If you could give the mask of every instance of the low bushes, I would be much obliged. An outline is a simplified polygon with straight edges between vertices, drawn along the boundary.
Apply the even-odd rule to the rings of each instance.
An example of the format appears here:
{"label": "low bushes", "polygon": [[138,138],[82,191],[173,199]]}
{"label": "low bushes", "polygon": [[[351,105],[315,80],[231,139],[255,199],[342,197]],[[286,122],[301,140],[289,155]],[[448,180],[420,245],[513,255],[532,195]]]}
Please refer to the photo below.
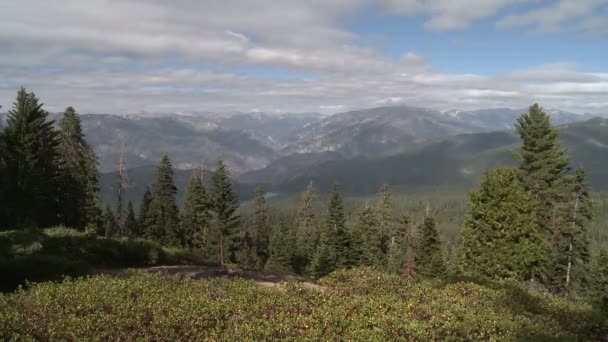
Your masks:
{"label": "low bushes", "polygon": [[195,254],[184,250],[166,249],[155,243],[143,240],[118,239],[98,237],[92,234],[61,227],[50,229],[0,232],[0,287],[5,290],[10,290],[27,281],[37,282],[47,280],[57,280],[66,275],[75,276],[90,274],[93,268],[112,268],[149,266],[163,264],[200,264],[204,261]]}
{"label": "low bushes", "polygon": [[321,280],[323,289],[309,289],[299,283],[281,283],[278,288],[263,287],[251,281],[223,278],[202,280],[136,272],[120,277],[99,276],[76,280],[65,280],[61,283],[43,283],[0,297],[0,336],[0,340],[23,340],[32,338],[44,340],[337,340],[519,340],[527,338],[533,340],[600,340],[606,336],[605,323],[588,305],[569,302],[546,294],[531,294],[521,287],[505,284],[495,284],[489,287],[467,282],[404,282],[398,278],[365,268],[336,272]]}

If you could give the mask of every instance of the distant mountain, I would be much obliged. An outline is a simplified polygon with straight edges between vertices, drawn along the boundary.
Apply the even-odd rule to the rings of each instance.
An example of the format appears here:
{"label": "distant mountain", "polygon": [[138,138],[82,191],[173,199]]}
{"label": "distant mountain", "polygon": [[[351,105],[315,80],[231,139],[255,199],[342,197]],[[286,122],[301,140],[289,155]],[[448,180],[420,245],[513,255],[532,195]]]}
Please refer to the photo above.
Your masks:
{"label": "distant mountain", "polygon": [[283,157],[276,160],[266,167],[262,169],[247,172],[238,176],[237,180],[243,183],[256,184],[270,182],[278,183],[286,180],[293,176],[294,170],[300,172],[310,167],[327,162],[332,161],[345,160],[340,154],[335,152],[322,152],[318,153],[312,153],[294,154]]}
{"label": "distant mountain", "polygon": [[235,130],[246,132],[276,149],[281,149],[287,145],[292,139],[294,134],[296,134],[305,127],[321,119],[324,115],[317,113],[282,113],[278,114],[258,113],[239,113],[241,112],[218,116],[210,115],[206,118],[224,129]]}
{"label": "distant mountain", "polygon": [[[422,108],[401,106],[403,107],[382,107],[336,114],[306,126],[299,134],[295,135],[295,141],[283,149],[282,154],[303,153],[316,153],[328,151],[338,152],[346,158],[367,157],[392,154],[405,146],[435,139],[469,133],[487,132],[501,130],[512,130],[517,117],[527,110],[502,108],[471,111],[453,111],[441,112]],[[551,115],[554,124],[559,125],[592,119],[592,115],[580,115],[558,110],[550,109],[546,111]]]}
{"label": "distant mountain", "polygon": [[[292,177],[268,187],[274,191],[286,194],[300,192],[311,179],[320,191],[326,191],[333,182],[338,182],[344,192],[352,194],[367,194],[375,192],[385,182],[398,189],[409,190],[420,188],[455,188],[468,189],[476,184],[485,169],[498,165],[515,165],[510,155],[519,146],[519,139],[514,132],[490,132],[461,135],[413,145],[396,155],[376,158],[356,158],[351,160],[333,161],[317,165],[301,171],[293,170]],[[567,149],[573,156],[573,166],[582,165],[587,169],[593,191],[608,191],[608,119],[597,118],[587,121],[560,126],[561,137]]]}
{"label": "distant mountain", "polygon": [[[513,130],[516,120],[522,113],[527,112],[527,109],[492,108],[494,109],[484,109],[472,111],[456,111],[446,112],[446,114],[456,120],[468,125],[473,129],[479,131]],[[576,114],[556,109],[545,109],[546,113],[551,116],[552,125],[560,125],[589,120],[595,117],[589,114]]]}
{"label": "distant mountain", "polygon": [[95,114],[95,115],[81,115],[83,129],[89,143],[94,147],[100,162],[100,170],[104,172],[116,170],[123,139],[125,146],[125,156],[129,167],[134,167],[157,164],[163,153],[168,153],[176,169],[191,169],[199,166],[203,161],[209,168],[220,158],[225,161],[233,173],[264,167],[279,155],[272,148],[243,131],[225,129],[203,118],[174,116],[164,117],[151,117],[123,116]]}
{"label": "distant mountain", "polygon": [[465,123],[454,120],[450,117],[429,109],[410,107],[382,107],[336,114],[306,126],[301,132],[294,137],[294,142],[283,150],[283,154],[302,153],[316,153],[330,151],[337,152],[346,158],[351,158],[361,156],[372,156],[390,153],[397,148],[409,143],[414,143],[437,138],[472,132],[471,127]]}

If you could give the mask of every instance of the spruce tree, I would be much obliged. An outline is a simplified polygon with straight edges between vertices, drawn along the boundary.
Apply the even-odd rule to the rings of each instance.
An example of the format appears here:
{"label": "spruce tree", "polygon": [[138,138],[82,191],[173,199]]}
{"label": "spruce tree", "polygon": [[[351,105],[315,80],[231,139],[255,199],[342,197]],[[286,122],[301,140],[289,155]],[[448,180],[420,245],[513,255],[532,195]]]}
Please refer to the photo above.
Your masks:
{"label": "spruce tree", "polygon": [[5,144],[4,139],[4,134],[3,130],[0,130],[0,230],[10,228],[5,226],[8,221],[8,216],[7,212],[8,202],[7,204],[8,199],[5,192],[9,185],[7,182],[8,180],[8,176],[6,171],[7,165],[6,155],[7,153]]}
{"label": "spruce tree", "polygon": [[582,289],[581,288],[586,286],[588,279],[588,269],[590,260],[589,241],[587,227],[592,218],[592,203],[589,192],[586,178],[586,172],[583,167],[578,167],[571,181],[571,199],[569,204],[570,214],[568,221],[566,223],[566,233],[564,237],[567,258],[565,287]]}
{"label": "spruce tree", "polygon": [[521,115],[517,120],[516,128],[522,140],[522,145],[519,153],[515,156],[519,164],[519,178],[525,190],[531,193],[537,204],[537,212],[540,228],[548,234],[550,232],[549,221],[555,205],[567,201],[567,184],[569,168],[569,158],[560,143],[557,130],[551,126],[550,118],[537,103],[529,108],[529,112]]}
{"label": "spruce tree", "polygon": [[353,246],[353,258],[358,261],[358,265],[373,266],[379,268],[384,268],[386,263],[384,254],[382,250],[382,246],[383,244],[380,239],[379,225],[376,214],[371,207],[367,206],[359,212],[358,219],[353,230],[352,242]]}
{"label": "spruce tree", "polygon": [[300,205],[297,212],[294,224],[296,239],[296,246],[295,259],[294,263],[296,272],[303,273],[310,270],[310,266],[319,240],[319,234],[318,223],[316,219],[314,207],[314,201],[315,195],[313,183],[310,182],[302,195]]}
{"label": "spruce tree", "polygon": [[446,273],[446,268],[443,253],[443,246],[438,232],[436,227],[436,223],[429,210],[427,208],[427,212],[422,223],[417,230],[418,233],[415,251],[415,262],[418,274],[423,277],[443,277]]}
{"label": "spruce tree", "polygon": [[213,227],[217,234],[219,241],[219,253],[218,260],[221,265],[224,265],[227,257],[226,252],[230,249],[233,235],[235,230],[239,224],[239,216],[235,215],[239,205],[237,196],[233,191],[229,175],[229,171],[220,159],[217,164],[216,169],[212,177],[212,187],[210,193],[211,207],[214,214],[214,223]]}
{"label": "spruce tree", "polygon": [[61,219],[63,224],[75,228],[82,229],[89,224],[96,225],[99,219],[99,176],[97,170],[97,160],[91,146],[89,146],[82,131],[80,118],[73,107],[67,107],[59,123],[59,150],[58,161],[61,185]]}
{"label": "spruce tree", "polygon": [[345,268],[351,266],[353,263],[350,247],[350,237],[345,226],[346,222],[342,200],[339,194],[337,185],[335,183],[332,187],[326,211],[325,220],[320,237],[319,246],[315,254],[312,265],[313,274],[319,278],[337,269]]}
{"label": "spruce tree", "polygon": [[58,138],[52,121],[47,120],[48,113],[42,109],[42,105],[34,93],[29,93],[22,87],[18,93],[12,109],[8,112],[7,124],[3,136],[6,152],[5,158],[6,168],[5,172],[6,184],[5,192],[6,220],[5,225],[13,228],[50,226],[61,222],[58,217],[59,207],[59,181],[57,164],[58,156]]}
{"label": "spruce tree", "polygon": [[256,247],[254,240],[249,232],[245,232],[243,235],[235,239],[234,243],[236,252],[236,260],[241,268],[247,270],[254,270],[259,269],[259,259],[257,254]]}
{"label": "spruce tree", "polygon": [[604,247],[593,259],[590,270],[590,281],[588,293],[591,301],[598,305],[601,310],[608,313],[608,249]]}
{"label": "spruce tree", "polygon": [[287,220],[281,217],[279,225],[271,236],[269,249],[270,253],[266,268],[273,271],[288,272],[293,272],[293,260],[295,248],[295,237],[294,232],[290,227]]}
{"label": "spruce tree", "polygon": [[466,217],[464,227],[461,234],[460,258],[459,267],[464,274],[479,276],[489,279],[510,279],[523,280],[530,279],[541,270],[546,259],[546,243],[538,229],[535,207],[532,195],[525,191],[519,183],[517,177],[517,171],[513,169],[494,169],[486,172],[478,189],[470,193],[469,204],[470,210]]}
{"label": "spruce tree", "polygon": [[254,212],[251,224],[252,232],[256,254],[257,264],[257,269],[263,269],[270,255],[269,248],[271,233],[271,228],[268,221],[268,211],[266,201],[264,196],[265,194],[262,187],[258,186],[255,191],[254,200]]}
{"label": "spruce tree", "polygon": [[129,200],[127,207],[127,214],[124,225],[124,230],[125,236],[131,238],[140,236],[139,228],[139,224],[136,218],[132,202]]}
{"label": "spruce tree", "polygon": [[112,210],[109,205],[106,205],[106,207],[103,216],[102,225],[103,231],[103,235],[106,237],[115,237],[117,234],[118,230],[117,228],[115,216]]}
{"label": "spruce tree", "polygon": [[403,270],[402,274],[405,279],[413,279],[416,275],[415,252],[415,238],[413,226],[410,219],[407,215],[404,215],[401,221],[403,232],[403,242],[405,250],[405,258],[403,266]]}
{"label": "spruce tree", "polygon": [[174,183],[172,166],[167,154],[163,156],[156,171],[155,182],[152,187],[150,204],[146,216],[144,227],[146,237],[150,239],[166,245],[177,246],[180,244],[179,237],[179,224],[178,209],[176,203],[176,198],[177,189]]}
{"label": "spruce tree", "polygon": [[140,231],[138,237],[143,237],[146,235],[145,228],[145,220],[150,206],[151,200],[151,191],[149,186],[146,186],[142,200],[139,207],[138,218],[140,229]]}
{"label": "spruce tree", "polygon": [[205,255],[209,255],[210,251],[210,231],[211,215],[209,207],[209,203],[205,189],[200,175],[196,174],[191,177],[184,196],[184,202],[181,215],[181,220],[183,239],[181,244],[185,247],[194,249]]}
{"label": "spruce tree", "polygon": [[392,196],[390,188],[386,183],[381,188],[379,193],[375,208],[376,221],[378,226],[377,231],[377,239],[384,254],[387,254],[390,239],[395,236],[395,224],[392,212]]}

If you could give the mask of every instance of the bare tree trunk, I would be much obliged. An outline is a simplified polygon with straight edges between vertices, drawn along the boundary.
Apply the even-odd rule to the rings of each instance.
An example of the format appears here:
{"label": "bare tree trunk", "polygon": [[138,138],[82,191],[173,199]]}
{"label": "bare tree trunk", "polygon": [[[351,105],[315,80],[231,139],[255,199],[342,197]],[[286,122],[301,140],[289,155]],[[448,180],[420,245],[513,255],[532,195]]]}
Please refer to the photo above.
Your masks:
{"label": "bare tree trunk", "polygon": [[566,286],[567,288],[570,284],[571,273],[572,259],[572,255],[573,245],[572,241],[573,239],[572,235],[574,232],[576,226],[576,222],[577,212],[579,204],[579,199],[580,197],[577,193],[577,196],[575,202],[573,213],[572,224],[572,230],[570,238],[569,248],[568,261],[566,277]]}

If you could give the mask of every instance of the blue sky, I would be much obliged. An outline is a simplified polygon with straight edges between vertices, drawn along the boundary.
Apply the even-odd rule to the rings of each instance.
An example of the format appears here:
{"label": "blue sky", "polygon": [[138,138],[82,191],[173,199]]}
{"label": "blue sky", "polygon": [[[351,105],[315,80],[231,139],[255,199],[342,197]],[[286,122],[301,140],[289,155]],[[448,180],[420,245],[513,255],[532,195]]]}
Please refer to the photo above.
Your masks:
{"label": "blue sky", "polygon": [[520,108],[539,101],[543,106],[579,112],[608,114],[608,0],[282,0],[169,1],[157,0],[60,0],[49,2],[24,0],[0,3],[0,105],[8,108],[18,87],[24,86],[37,93],[50,110],[61,110],[69,104],[86,113],[161,113],[211,111],[332,112],[386,105],[415,105],[443,110],[500,107]]}

